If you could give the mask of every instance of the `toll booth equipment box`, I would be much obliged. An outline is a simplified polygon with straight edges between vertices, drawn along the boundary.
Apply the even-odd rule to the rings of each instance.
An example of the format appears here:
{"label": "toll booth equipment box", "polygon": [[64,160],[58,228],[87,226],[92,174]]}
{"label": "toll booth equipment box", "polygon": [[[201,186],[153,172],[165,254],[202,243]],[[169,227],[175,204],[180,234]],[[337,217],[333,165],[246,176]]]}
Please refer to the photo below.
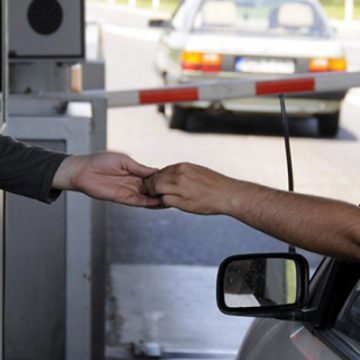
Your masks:
{"label": "toll booth equipment box", "polygon": [[[76,360],[103,359],[104,335],[105,261],[105,203],[92,200],[81,194],[69,192],[64,194],[51,206],[26,198],[10,194],[6,194],[6,290],[5,321],[5,360],[21,359],[34,360]],[[58,151],[63,151],[74,154],[86,153],[105,149],[106,111],[106,97],[100,97],[79,106],[83,106],[80,116],[72,113],[47,115],[36,115],[12,114],[9,119],[7,133],[32,145],[39,145]],[[47,109],[56,106],[51,100],[49,105],[33,99],[22,108],[31,109],[31,102],[35,102],[33,106]],[[14,96],[11,100],[11,107],[18,111],[20,102]]]}
{"label": "toll booth equipment box", "polygon": [[56,61],[77,60],[83,59],[85,55],[84,38],[84,0],[9,0],[9,53],[12,61],[17,60],[56,59]]}

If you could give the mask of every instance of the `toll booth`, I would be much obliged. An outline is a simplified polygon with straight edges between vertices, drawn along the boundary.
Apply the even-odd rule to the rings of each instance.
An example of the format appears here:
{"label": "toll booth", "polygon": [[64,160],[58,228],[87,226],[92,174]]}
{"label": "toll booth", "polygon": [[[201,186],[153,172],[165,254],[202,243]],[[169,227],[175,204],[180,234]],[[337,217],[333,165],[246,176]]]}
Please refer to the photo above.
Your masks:
{"label": "toll booth", "polygon": [[[103,348],[105,277],[104,261],[106,240],[104,228],[105,218],[104,204],[77,193],[65,193],[51,206],[16,195],[6,194],[6,295],[5,318],[5,359],[101,359]],[[29,115],[18,111],[22,105],[26,110],[31,106],[49,108],[64,99],[30,99],[11,96],[10,115],[6,133],[32,145],[45,147],[57,151],[79,154],[104,149],[106,105],[106,100],[102,97],[95,99],[85,99],[83,104],[68,104],[68,110],[65,114]]]}
{"label": "toll booth", "polygon": [[[24,359],[31,360],[76,360],[103,359],[104,345],[105,259],[105,214],[104,203],[93,200],[81,194],[68,192],[63,194],[53,205],[46,205],[30,199],[10,194],[5,195],[5,257],[4,354],[6,360]],[[102,89],[91,95],[75,94],[71,92],[72,68],[74,64],[85,63],[85,33],[84,0],[10,0],[8,9],[10,62],[9,71],[9,118],[4,133],[30,144],[72,154],[82,154],[106,149],[106,126],[107,104],[106,96]]]}

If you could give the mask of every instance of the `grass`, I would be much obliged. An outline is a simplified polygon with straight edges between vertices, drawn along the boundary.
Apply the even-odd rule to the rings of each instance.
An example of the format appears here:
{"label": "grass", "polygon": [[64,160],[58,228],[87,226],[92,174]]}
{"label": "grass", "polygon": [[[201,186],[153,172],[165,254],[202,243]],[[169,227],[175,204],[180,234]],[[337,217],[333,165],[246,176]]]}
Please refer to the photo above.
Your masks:
{"label": "grass", "polygon": [[[160,0],[160,10],[165,11],[171,13],[175,10],[179,2],[179,0]],[[152,1],[150,0],[137,0],[137,7],[142,8],[152,8]],[[117,3],[127,5],[129,2],[129,0],[116,0]]]}
{"label": "grass", "polygon": [[[344,8],[343,4],[335,3],[330,3],[325,4],[322,4],[323,7],[327,16],[331,19],[342,20],[344,19]],[[356,19],[360,19],[360,4],[356,3],[354,9],[354,18]]]}
{"label": "grass", "polygon": [[[344,19],[344,0],[319,0],[329,18],[334,19],[340,20]],[[173,13],[177,6],[180,0],[160,0],[160,10],[165,11],[169,13]],[[152,0],[137,0],[137,7],[142,8],[152,8]],[[360,19],[360,0],[355,0],[354,15],[354,19]],[[125,5],[129,4],[129,0],[115,0],[117,3]],[[101,1],[107,1],[103,0]]]}

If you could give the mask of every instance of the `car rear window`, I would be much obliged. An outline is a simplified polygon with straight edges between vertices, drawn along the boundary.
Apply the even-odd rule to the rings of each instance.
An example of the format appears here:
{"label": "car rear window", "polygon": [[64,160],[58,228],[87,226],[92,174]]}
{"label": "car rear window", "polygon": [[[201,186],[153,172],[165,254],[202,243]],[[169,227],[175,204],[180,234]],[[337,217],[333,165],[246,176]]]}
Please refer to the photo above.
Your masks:
{"label": "car rear window", "polygon": [[197,13],[194,19],[193,25],[193,29],[197,31],[243,33],[247,34],[290,37],[291,36],[312,37],[324,37],[328,36],[327,28],[322,13],[311,3],[304,0],[231,0],[204,0]]}

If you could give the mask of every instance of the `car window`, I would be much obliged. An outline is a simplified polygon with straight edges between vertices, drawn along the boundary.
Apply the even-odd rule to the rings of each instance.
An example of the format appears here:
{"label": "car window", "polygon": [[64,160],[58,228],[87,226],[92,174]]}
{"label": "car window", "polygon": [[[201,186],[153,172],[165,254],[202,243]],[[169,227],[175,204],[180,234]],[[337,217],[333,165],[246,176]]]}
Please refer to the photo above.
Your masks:
{"label": "car window", "polygon": [[189,15],[193,13],[194,13],[194,8],[198,6],[198,1],[197,1],[191,0],[193,1],[182,1],[181,3],[174,14],[171,22],[174,29],[179,30],[184,30],[188,27]]}
{"label": "car window", "polygon": [[335,324],[334,329],[338,336],[342,337],[360,356],[360,279],[357,283],[351,292],[345,303],[338,316]]}
{"label": "car window", "polygon": [[198,31],[235,32],[240,32],[248,34],[275,36],[328,36],[326,27],[322,17],[313,4],[305,0],[208,0],[204,0],[194,20],[193,29]]}

